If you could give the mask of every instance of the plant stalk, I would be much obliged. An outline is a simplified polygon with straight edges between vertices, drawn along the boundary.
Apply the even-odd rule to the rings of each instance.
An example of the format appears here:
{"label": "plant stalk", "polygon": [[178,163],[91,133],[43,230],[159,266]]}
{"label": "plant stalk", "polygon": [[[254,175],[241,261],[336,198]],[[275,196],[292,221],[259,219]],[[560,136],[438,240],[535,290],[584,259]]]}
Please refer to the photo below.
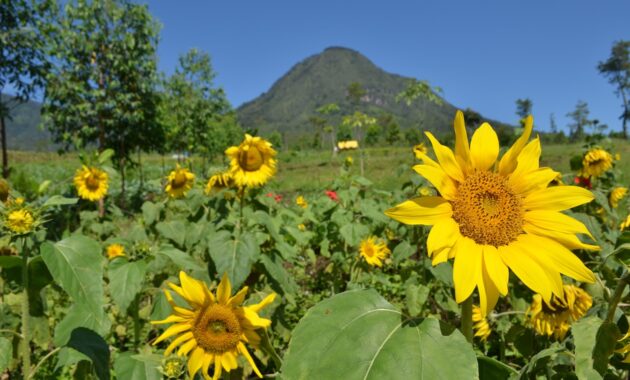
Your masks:
{"label": "plant stalk", "polygon": [[461,324],[460,329],[462,333],[466,338],[467,341],[472,344],[473,340],[473,334],[472,307],[473,303],[472,294],[461,304],[462,311],[461,312]]}
{"label": "plant stalk", "polygon": [[614,316],[615,312],[620,301],[623,293],[630,277],[630,271],[621,277],[618,284],[616,288],[613,296],[609,304],[609,307],[606,319],[606,322],[612,323]]}
{"label": "plant stalk", "polygon": [[26,380],[30,377],[31,361],[29,325],[29,319],[30,313],[29,308],[28,285],[28,251],[26,247],[26,241],[22,241],[22,273],[23,295],[21,308],[22,316],[21,314],[22,344],[22,366],[23,376]]}

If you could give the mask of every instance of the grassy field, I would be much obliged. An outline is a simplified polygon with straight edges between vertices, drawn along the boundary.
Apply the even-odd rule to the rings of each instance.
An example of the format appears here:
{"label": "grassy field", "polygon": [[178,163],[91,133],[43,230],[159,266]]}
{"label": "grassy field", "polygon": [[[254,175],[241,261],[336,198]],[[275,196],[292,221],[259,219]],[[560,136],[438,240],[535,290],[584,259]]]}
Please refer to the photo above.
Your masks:
{"label": "grassy field", "polygon": [[[363,155],[364,176],[372,181],[377,188],[388,190],[397,189],[414,175],[410,167],[416,163],[410,148],[396,147],[366,148],[362,153],[358,151],[344,152],[334,155],[329,151],[281,151],[278,155],[278,174],[270,184],[272,190],[285,193],[308,192],[320,191],[328,187],[338,174],[347,156],[354,158],[353,170],[360,174],[361,154]],[[59,155],[55,153],[42,153],[11,151],[8,156],[13,169],[11,180],[20,188],[27,186],[33,188],[45,180],[52,180],[52,186],[70,183],[70,179],[80,162],[76,154]],[[541,165],[548,166],[564,173],[570,173],[570,159],[582,151],[582,144],[543,144],[542,161]],[[158,187],[159,181],[176,163],[176,159],[155,155],[143,156],[142,175],[148,183]],[[617,164],[617,169],[621,173],[624,184],[630,177],[630,142],[619,140],[611,140],[611,152],[621,154],[621,159]],[[127,177],[131,183],[137,182],[141,175],[139,168],[128,169]],[[220,170],[226,165],[221,161],[217,160],[206,167],[208,173]],[[202,165],[198,160],[194,160],[192,165],[200,178],[206,178],[206,174],[202,174]],[[114,190],[120,187],[116,177],[112,184]]]}

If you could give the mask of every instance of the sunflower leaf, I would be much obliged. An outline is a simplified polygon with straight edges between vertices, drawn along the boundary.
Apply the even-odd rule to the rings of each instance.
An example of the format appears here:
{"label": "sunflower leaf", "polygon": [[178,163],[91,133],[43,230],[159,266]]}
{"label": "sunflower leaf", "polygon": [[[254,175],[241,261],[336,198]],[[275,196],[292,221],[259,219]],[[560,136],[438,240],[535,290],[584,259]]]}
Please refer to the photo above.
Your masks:
{"label": "sunflower leaf", "polygon": [[239,288],[244,281],[249,276],[253,263],[257,261],[260,252],[254,235],[250,233],[243,233],[238,236],[232,236],[228,231],[220,231],[211,235],[208,242],[208,247],[210,256],[215,266],[217,274],[220,277],[223,273],[227,273],[233,288]]}

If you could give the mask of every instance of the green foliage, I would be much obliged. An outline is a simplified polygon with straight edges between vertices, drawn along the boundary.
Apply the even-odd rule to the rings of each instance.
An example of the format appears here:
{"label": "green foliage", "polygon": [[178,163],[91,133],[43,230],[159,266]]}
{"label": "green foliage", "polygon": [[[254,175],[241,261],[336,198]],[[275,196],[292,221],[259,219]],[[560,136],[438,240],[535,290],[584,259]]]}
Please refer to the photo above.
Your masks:
{"label": "green foliage", "polygon": [[624,138],[627,138],[627,122],[630,118],[630,41],[621,40],[614,43],[612,48],[610,57],[605,61],[598,63],[598,69],[601,74],[608,78],[609,82],[615,86],[615,91],[618,96],[622,98],[622,103],[623,111],[620,117],[622,120],[622,133]]}

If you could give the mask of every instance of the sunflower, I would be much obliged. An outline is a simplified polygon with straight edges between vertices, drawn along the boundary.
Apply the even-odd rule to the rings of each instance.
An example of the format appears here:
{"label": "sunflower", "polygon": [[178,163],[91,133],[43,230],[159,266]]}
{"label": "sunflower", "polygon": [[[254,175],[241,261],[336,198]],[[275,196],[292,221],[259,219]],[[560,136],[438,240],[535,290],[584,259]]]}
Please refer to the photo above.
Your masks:
{"label": "sunflower", "polygon": [[10,189],[9,185],[7,181],[3,179],[0,179],[0,201],[2,202],[6,202],[9,196],[10,190]]}
{"label": "sunflower", "polygon": [[609,201],[612,208],[617,208],[620,201],[626,196],[628,192],[628,188],[626,187],[614,187],[609,196]]}
{"label": "sunflower", "polygon": [[359,250],[361,255],[366,261],[369,265],[381,267],[382,266],[382,262],[391,252],[387,247],[385,243],[373,236],[369,236],[369,237],[361,242]]}
{"label": "sunflower", "polygon": [[611,168],[613,164],[613,157],[610,153],[603,149],[599,148],[593,148],[587,152],[584,156],[582,160],[582,167],[580,175],[583,177],[598,177]]}
{"label": "sunflower", "polygon": [[423,186],[418,189],[418,194],[423,196],[427,196],[431,195],[431,191],[429,187],[425,186]]}
{"label": "sunflower", "polygon": [[419,143],[413,147],[413,152],[416,158],[420,160],[422,159],[422,157],[428,153],[428,150],[424,143]]}
{"label": "sunflower", "polygon": [[181,168],[178,163],[175,170],[171,171],[167,178],[167,182],[165,190],[168,195],[173,198],[179,198],[185,196],[188,191],[193,187],[195,176],[193,173],[186,168]]}
{"label": "sunflower", "polygon": [[532,326],[537,334],[551,336],[558,340],[563,340],[572,323],[576,322],[580,318],[585,315],[592,305],[592,299],[590,295],[580,288],[573,285],[564,285],[564,297],[552,297],[551,302],[545,302],[540,294],[534,295],[532,302],[527,311],[529,322]]}
{"label": "sunflower", "polygon": [[97,201],[103,198],[107,194],[108,186],[108,177],[107,173],[100,169],[95,167],[89,167],[85,165],[76,171],[74,178],[74,184],[79,196],[83,199],[91,201]]}
{"label": "sunflower", "polygon": [[625,230],[625,229],[630,227],[630,215],[628,215],[624,221],[620,223],[620,229],[621,231]]}
{"label": "sunflower", "polygon": [[630,329],[618,342],[624,344],[624,346],[614,352],[622,354],[624,355],[623,363],[630,363],[630,340],[628,340],[630,337]]}
{"label": "sunflower", "polygon": [[173,310],[173,314],[161,321],[151,321],[152,324],[174,323],[157,338],[153,344],[157,344],[174,335],[178,335],[165,350],[164,355],[168,357],[179,345],[178,356],[189,355],[187,366],[190,378],[193,378],[200,369],[205,380],[210,379],[208,372],[209,366],[214,365],[212,380],[219,379],[223,370],[229,372],[237,367],[237,356],[243,355],[258,376],[262,376],[247,349],[244,342],[258,348],[261,339],[256,330],[269,327],[271,323],[270,319],[261,318],[257,312],[274,301],[275,293],[271,294],[257,304],[241,306],[245,298],[248,288],[244,287],[233,296],[230,281],[225,273],[217,288],[216,297],[209,289],[206,284],[188,276],[182,271],[180,275],[181,287],[168,282],[169,287],[184,299],[190,307],[180,307],[174,301],[170,292],[165,289],[165,295]]}
{"label": "sunflower", "polygon": [[238,146],[234,146],[227,149],[225,153],[231,160],[230,167],[230,171],[236,183],[239,187],[256,187],[265,184],[276,172],[276,160],[274,159],[276,152],[272,147],[271,143],[259,137],[253,137],[245,133],[245,140]]}
{"label": "sunflower", "polygon": [[210,177],[206,185],[205,190],[205,194],[209,195],[214,191],[219,191],[228,188],[232,186],[232,178],[230,172],[222,172],[214,174]]}
{"label": "sunflower", "polygon": [[479,291],[481,312],[484,317],[494,306],[500,294],[507,295],[509,268],[524,283],[549,302],[552,294],[563,297],[561,274],[586,282],[594,282],[595,276],[569,249],[599,249],[599,247],[582,243],[575,234],[580,233],[591,236],[584,224],[560,212],[591,201],[594,197],[590,191],[576,186],[547,186],[558,175],[554,170],[539,167],[540,141],[538,137],[528,143],[534,120],[528,116],[524,132],[498,162],[499,144],[497,134],[487,122],[476,130],[469,145],[462,112],[458,111],[454,123],[456,140],[455,152],[439,143],[430,132],[426,132],[437,158],[437,162],[422,154],[423,164],[414,166],[414,170],[431,182],[439,192],[440,196],[416,197],[384,212],[389,216],[403,223],[413,225],[433,225],[427,240],[427,249],[434,266],[454,257],[453,276],[456,300],[459,304],[470,297],[476,286]]}
{"label": "sunflower", "polygon": [[22,209],[16,209],[8,212],[5,223],[6,227],[11,231],[17,234],[25,234],[31,232],[33,228],[34,223],[34,219],[32,214],[29,210],[21,208]]}
{"label": "sunflower", "polygon": [[473,309],[472,320],[474,323],[475,336],[479,338],[483,342],[485,342],[491,333],[492,331],[490,326],[486,318],[482,316],[480,308],[476,305],[473,305]]}
{"label": "sunflower", "polygon": [[301,195],[296,198],[296,204],[300,207],[305,209],[308,207],[308,203],[305,198]]}
{"label": "sunflower", "polygon": [[124,257],[126,256],[123,245],[117,244],[110,244],[106,249],[106,254],[109,260],[112,260],[118,257]]}

